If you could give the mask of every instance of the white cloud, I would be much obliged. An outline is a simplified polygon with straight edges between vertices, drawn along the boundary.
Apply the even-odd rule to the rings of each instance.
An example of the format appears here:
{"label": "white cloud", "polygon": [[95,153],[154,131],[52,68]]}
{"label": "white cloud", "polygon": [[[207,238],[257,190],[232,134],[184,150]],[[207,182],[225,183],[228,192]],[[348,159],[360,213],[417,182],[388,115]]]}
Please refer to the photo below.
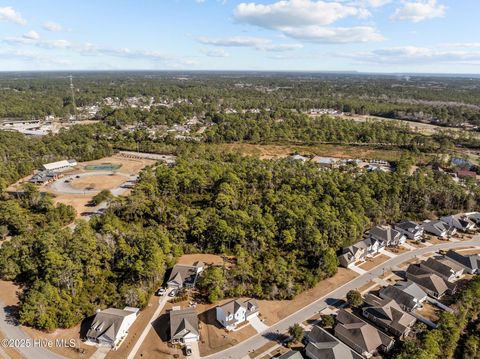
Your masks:
{"label": "white cloud", "polygon": [[23,38],[31,40],[37,40],[41,37],[40,36],[37,32],[32,30],[23,35]]}
{"label": "white cloud", "polygon": [[403,1],[402,7],[396,9],[395,13],[391,16],[392,19],[404,21],[419,22],[430,19],[441,17],[445,16],[446,6],[444,5],[438,4],[436,0],[419,0],[415,1]]}
{"label": "white cloud", "polygon": [[385,5],[390,0],[356,0],[340,2],[339,0],[335,1],[289,0],[282,0],[268,5],[249,3],[242,3],[237,6],[234,12],[235,19],[240,22],[261,27],[266,29],[279,31],[285,36],[308,41],[323,43],[347,43],[377,41],[383,40],[383,36],[372,26],[333,27],[329,25],[348,17],[363,19],[372,15],[366,7],[377,7]]}
{"label": "white cloud", "polygon": [[250,37],[234,36],[236,37],[222,38],[215,38],[201,37],[196,40],[201,43],[207,45],[229,47],[248,47],[253,48],[258,50],[271,51],[289,51],[297,49],[303,48],[303,44],[273,44],[271,40],[262,38],[254,37]]}
{"label": "white cloud", "polygon": [[220,48],[221,49],[205,49],[201,51],[207,56],[210,57],[215,57],[222,58],[229,57],[229,53],[224,49]]}
{"label": "white cloud", "polygon": [[26,25],[27,21],[26,20],[22,18],[21,14],[11,7],[0,7],[0,20],[8,21],[11,22],[16,23],[20,25]]}
{"label": "white cloud", "polygon": [[394,64],[426,64],[430,65],[443,63],[444,64],[467,64],[469,65],[480,64],[480,51],[453,50],[453,49],[440,50],[437,48],[431,48],[411,46],[405,46],[403,47],[395,47],[375,50],[367,52],[361,52],[346,54],[335,54],[340,57],[346,57],[362,63],[370,63],[387,65]]}
{"label": "white cloud", "polygon": [[43,24],[43,28],[48,31],[55,32],[59,32],[63,30],[64,30],[63,26],[55,22],[49,21],[48,21]]}
{"label": "white cloud", "polygon": [[374,27],[368,26],[344,27],[332,27],[310,26],[296,28],[294,27],[283,28],[283,33],[294,38],[313,42],[326,43],[359,43],[377,41],[381,41],[385,39]]}
{"label": "white cloud", "polygon": [[237,6],[234,12],[234,16],[238,21],[251,24],[270,29],[277,29],[288,26],[323,25],[327,25],[349,16],[354,16],[362,18],[370,16],[369,11],[361,7],[351,6],[336,2],[331,2],[304,0],[282,0],[275,3],[267,5],[252,3],[242,3]]}

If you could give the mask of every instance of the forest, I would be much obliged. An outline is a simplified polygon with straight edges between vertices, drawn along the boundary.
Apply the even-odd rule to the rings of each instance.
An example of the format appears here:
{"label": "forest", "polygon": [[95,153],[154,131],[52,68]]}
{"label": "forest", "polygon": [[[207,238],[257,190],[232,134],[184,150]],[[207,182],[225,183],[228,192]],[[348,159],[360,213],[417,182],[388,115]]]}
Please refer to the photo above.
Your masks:
{"label": "forest", "polygon": [[[153,97],[157,101],[187,100],[180,105],[181,109],[199,115],[205,112],[220,112],[231,109],[268,109],[273,112],[283,110],[307,111],[313,108],[331,108],[347,113],[429,122],[447,126],[458,126],[465,123],[479,125],[480,79],[465,77],[412,76],[317,73],[312,74],[266,73],[218,73],[200,72],[181,74],[170,72],[127,72],[97,73],[79,72],[74,74],[77,107],[99,104],[107,97],[122,99],[137,96]],[[41,118],[47,115],[66,116],[73,113],[73,103],[69,88],[69,73],[53,73],[48,76],[37,73],[5,73],[0,76],[0,118]],[[102,117],[109,112],[108,106],[103,106],[98,116]]]}

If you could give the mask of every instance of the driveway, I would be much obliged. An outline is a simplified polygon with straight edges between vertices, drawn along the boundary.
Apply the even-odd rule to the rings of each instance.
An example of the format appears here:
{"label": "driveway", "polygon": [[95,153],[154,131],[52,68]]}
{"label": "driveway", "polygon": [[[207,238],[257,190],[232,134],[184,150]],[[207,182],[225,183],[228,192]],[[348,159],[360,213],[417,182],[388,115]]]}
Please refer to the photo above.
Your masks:
{"label": "driveway", "polygon": [[262,322],[258,316],[254,316],[247,320],[249,321],[249,322],[252,326],[257,332],[257,333],[261,333],[265,331],[269,328],[267,325]]}
{"label": "driveway", "polygon": [[240,359],[253,352],[264,345],[279,338],[279,333],[283,333],[287,331],[289,327],[296,323],[301,323],[317,314],[320,311],[328,307],[328,303],[332,303],[339,298],[343,298],[349,290],[360,288],[375,278],[381,275],[384,270],[388,270],[416,257],[439,250],[444,250],[472,246],[480,246],[480,236],[476,235],[471,241],[457,242],[449,242],[437,244],[427,247],[416,248],[415,250],[399,254],[395,258],[391,258],[380,265],[359,276],[328,294],[278,322],[269,328],[268,332],[263,332],[252,337],[240,343],[235,346],[214,354],[204,357],[206,359]]}

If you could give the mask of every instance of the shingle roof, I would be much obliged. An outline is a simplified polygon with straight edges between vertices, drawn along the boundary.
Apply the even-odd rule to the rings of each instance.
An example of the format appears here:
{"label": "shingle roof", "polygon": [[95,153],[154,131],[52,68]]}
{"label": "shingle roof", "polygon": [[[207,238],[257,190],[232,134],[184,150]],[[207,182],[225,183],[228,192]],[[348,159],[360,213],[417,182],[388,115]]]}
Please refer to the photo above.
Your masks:
{"label": "shingle roof", "polygon": [[309,333],[308,338],[309,343],[306,348],[307,353],[308,351],[310,359],[360,359],[361,356],[354,352],[346,345],[320,327],[315,325]]}
{"label": "shingle roof", "polygon": [[187,309],[182,309],[170,311],[170,323],[171,335],[172,339],[180,339],[190,333],[195,335],[199,335],[198,328],[198,317],[195,308],[185,308]]}
{"label": "shingle roof", "polygon": [[452,259],[453,260],[474,271],[478,271],[480,267],[480,255],[476,254],[467,255],[463,255],[459,253],[452,250],[449,250],[446,255],[447,257]]}
{"label": "shingle roof", "polygon": [[442,278],[426,269],[420,267],[419,265],[411,264],[407,269],[407,273],[413,275],[412,280],[418,284],[424,287],[437,293],[442,294],[448,290],[448,286]]}
{"label": "shingle roof", "polygon": [[110,341],[113,343],[116,339],[119,330],[125,318],[126,317],[133,314],[135,312],[113,308],[109,308],[104,310],[97,313],[94,318],[89,330],[86,334],[87,338],[96,339],[101,338],[106,341]]}

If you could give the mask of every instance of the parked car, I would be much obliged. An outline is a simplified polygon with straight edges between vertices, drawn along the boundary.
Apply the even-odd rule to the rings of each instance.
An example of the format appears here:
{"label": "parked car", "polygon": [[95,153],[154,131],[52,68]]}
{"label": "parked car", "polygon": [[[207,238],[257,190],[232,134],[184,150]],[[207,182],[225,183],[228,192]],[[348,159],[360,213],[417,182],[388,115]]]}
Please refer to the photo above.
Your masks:
{"label": "parked car", "polygon": [[166,289],[162,287],[163,288],[159,288],[156,293],[157,296],[164,296],[166,292]]}
{"label": "parked car", "polygon": [[170,297],[175,297],[177,293],[177,290],[173,289],[169,294]]}

